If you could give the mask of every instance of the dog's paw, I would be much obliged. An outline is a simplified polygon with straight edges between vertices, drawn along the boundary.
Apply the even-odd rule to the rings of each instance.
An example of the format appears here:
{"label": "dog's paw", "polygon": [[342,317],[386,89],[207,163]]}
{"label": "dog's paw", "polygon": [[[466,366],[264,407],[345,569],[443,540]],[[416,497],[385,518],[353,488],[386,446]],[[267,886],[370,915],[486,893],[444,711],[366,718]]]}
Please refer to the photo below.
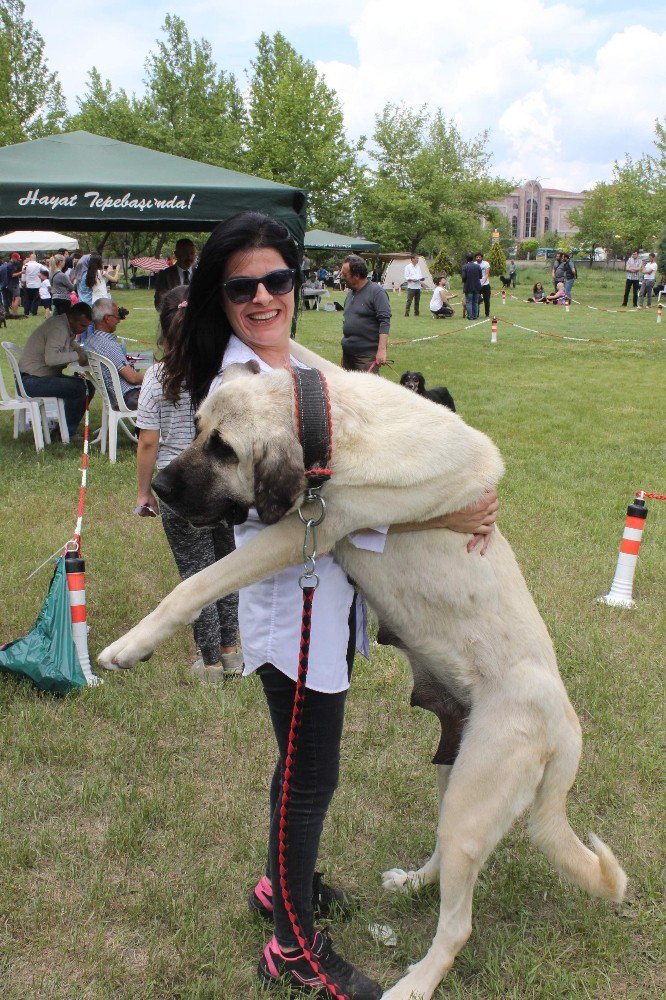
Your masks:
{"label": "dog's paw", "polygon": [[154,651],[154,646],[146,637],[142,637],[139,631],[139,625],[124,636],[104,649],[98,656],[97,661],[102,669],[113,671],[120,669],[131,669],[138,661],[148,659]]}
{"label": "dog's paw", "polygon": [[409,976],[399,982],[382,995],[382,1000],[427,1000],[427,998],[432,996],[432,993],[415,992],[414,988],[409,981]]}
{"label": "dog's paw", "polygon": [[409,887],[408,881],[410,874],[399,868],[393,868],[383,873],[382,878],[382,884],[384,889],[390,892],[407,891]]}

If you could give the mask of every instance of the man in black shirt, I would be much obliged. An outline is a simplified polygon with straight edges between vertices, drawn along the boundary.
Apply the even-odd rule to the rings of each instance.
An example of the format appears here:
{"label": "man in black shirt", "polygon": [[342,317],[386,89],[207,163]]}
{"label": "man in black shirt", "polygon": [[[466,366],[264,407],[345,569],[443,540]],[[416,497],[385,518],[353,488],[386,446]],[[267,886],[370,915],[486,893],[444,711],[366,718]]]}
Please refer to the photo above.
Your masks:
{"label": "man in black shirt", "polygon": [[481,267],[475,262],[471,253],[466,254],[466,262],[462,269],[461,273],[463,284],[463,291],[466,297],[467,319],[474,320],[478,319],[479,313],[479,299],[481,288],[481,280],[482,274]]}

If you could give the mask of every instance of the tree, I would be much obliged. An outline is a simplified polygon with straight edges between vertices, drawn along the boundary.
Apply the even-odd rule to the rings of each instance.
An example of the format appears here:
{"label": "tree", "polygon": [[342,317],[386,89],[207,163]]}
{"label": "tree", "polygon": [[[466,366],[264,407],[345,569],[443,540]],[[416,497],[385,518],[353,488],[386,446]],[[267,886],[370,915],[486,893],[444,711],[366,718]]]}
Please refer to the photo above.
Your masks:
{"label": "tree", "polygon": [[447,120],[441,109],[429,117],[425,107],[417,110],[388,103],[376,118],[372,155],[375,165],[369,172],[359,209],[359,218],[364,231],[379,241],[385,250],[431,251],[443,244],[456,249],[457,256],[468,247],[482,245],[480,219],[489,215],[488,202],[499,199],[511,189],[510,183],[490,178],[488,171],[490,157],[486,149],[488,134],[484,133],[469,142],[465,141],[453,121]]}
{"label": "tree", "polygon": [[318,75],[313,63],[302,58],[279,31],[272,38],[263,32],[257,43],[257,58],[253,61],[248,103],[249,128],[247,133],[248,169],[261,177],[303,188],[307,193],[311,225],[327,229],[335,226],[341,232],[349,231],[352,224],[354,199],[360,172],[356,157],[363,143],[350,144],[345,135],[342,110],[337,96]]}
{"label": "tree", "polygon": [[431,272],[436,279],[445,271],[449,276],[455,268],[453,259],[446,248],[441,248],[436,255],[430,267]]}
{"label": "tree", "polygon": [[517,255],[519,259],[530,259],[531,255],[535,254],[540,245],[538,238],[529,238],[522,241],[519,245]]}
{"label": "tree", "polygon": [[490,275],[495,276],[504,275],[506,268],[506,258],[499,242],[494,242],[491,247],[487,258],[490,265]]}
{"label": "tree", "polygon": [[2,96],[0,103],[0,146],[40,137],[59,131],[66,112],[64,96],[55,72],[51,72],[44,57],[44,42],[31,21],[25,17],[25,5],[22,0],[0,0],[0,92]]}

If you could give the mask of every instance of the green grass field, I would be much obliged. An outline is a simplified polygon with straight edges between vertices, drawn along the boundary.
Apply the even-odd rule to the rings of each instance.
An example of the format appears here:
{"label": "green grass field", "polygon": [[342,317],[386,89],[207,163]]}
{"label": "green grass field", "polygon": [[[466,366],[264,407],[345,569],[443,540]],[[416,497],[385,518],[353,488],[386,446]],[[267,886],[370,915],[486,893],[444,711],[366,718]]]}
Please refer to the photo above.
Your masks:
{"label": "green grass field", "polygon": [[[584,756],[568,810],[577,833],[593,830],[610,844],[630,876],[628,898],[619,911],[566,885],[531,848],[519,823],[487,863],[476,887],[473,934],[436,996],[476,998],[641,998],[663,995],[663,766],[666,505],[652,500],[635,582],[636,610],[625,611],[595,604],[612,581],[627,504],[637,488],[666,494],[664,411],[666,324],[656,325],[656,310],[611,312],[534,306],[523,302],[542,269],[520,270],[516,299],[492,299],[500,323],[498,344],[491,347],[488,323],[465,331],[462,318],[433,322],[424,299],[421,318],[403,318],[405,297],[393,296],[393,340],[458,331],[433,340],[390,347],[394,379],[407,368],[422,370],[431,384],[448,384],[463,417],[492,436],[506,457],[500,518],[555,642],[561,671],[585,733]],[[275,753],[259,686],[254,679],[230,682],[221,689],[203,688],[188,675],[195,652],[190,630],[183,630],[127,676],[107,675],[103,686],[63,699],[42,695],[27,684],[0,674],[0,993],[4,1000],[236,1000],[260,996],[254,970],[268,930],[247,915],[245,897],[264,865],[267,787]],[[433,847],[436,804],[434,769],[428,764],[438,736],[434,717],[408,707],[409,671],[394,650],[374,648],[371,664],[358,660],[348,705],[341,784],[323,837],[321,867],[362,901],[360,913],[333,932],[338,949],[388,986],[425,953],[436,927],[437,892],[400,898],[382,894],[382,870],[420,865]],[[115,467],[95,449],[90,460],[84,533],[91,656],[137,621],[178,581],[159,522],[134,518],[135,476],[133,447],[124,441]],[[0,420],[3,494],[0,642],[29,630],[49,585],[48,567],[27,582],[31,570],[73,534],[81,464],[76,450],[55,444],[37,457],[30,434],[14,442],[9,415]],[[331,359],[339,359],[340,313],[305,312],[297,336]],[[131,311],[120,332],[148,346],[155,342],[156,321],[148,292],[118,293]],[[575,297],[600,308],[617,308],[623,289],[623,274],[583,273]],[[371,922],[389,923],[398,935],[395,950],[373,942],[367,928]],[[10,322],[1,337],[24,342],[37,321]],[[507,321],[566,337],[595,339],[590,343],[540,335],[509,326]]]}

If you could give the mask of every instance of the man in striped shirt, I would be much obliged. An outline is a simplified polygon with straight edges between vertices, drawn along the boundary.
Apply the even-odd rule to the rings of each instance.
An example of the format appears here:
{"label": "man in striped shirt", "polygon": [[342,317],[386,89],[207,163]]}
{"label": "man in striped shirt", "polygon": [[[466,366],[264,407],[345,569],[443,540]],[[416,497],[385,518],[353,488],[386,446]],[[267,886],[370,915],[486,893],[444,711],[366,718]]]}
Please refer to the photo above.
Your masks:
{"label": "man in striped shirt", "polygon": [[[105,357],[118,369],[125,406],[136,411],[144,373],[136,371],[128,359],[124,348],[115,335],[119,319],[118,306],[112,299],[105,298],[97,300],[92,308],[94,331],[86,339],[85,348]],[[115,400],[110,375],[102,369],[111,400]]]}

